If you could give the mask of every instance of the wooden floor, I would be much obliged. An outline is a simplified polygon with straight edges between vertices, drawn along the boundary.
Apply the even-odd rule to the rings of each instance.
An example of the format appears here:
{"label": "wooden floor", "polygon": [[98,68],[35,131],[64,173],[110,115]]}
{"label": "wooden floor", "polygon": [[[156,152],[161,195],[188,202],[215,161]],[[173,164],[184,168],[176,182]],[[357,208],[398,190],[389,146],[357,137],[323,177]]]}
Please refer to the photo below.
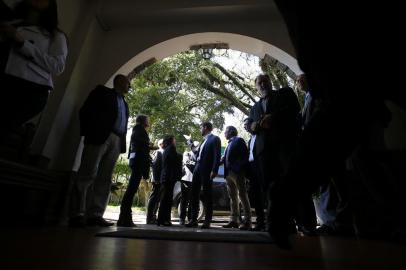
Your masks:
{"label": "wooden floor", "polygon": [[2,228],[0,235],[0,269],[5,270],[21,269],[56,270],[61,269],[116,270],[133,269],[175,270],[219,269],[224,270],[233,269],[255,270],[266,269],[278,270],[297,269],[340,269],[345,270],[360,269],[406,269],[406,246],[382,242],[329,237],[297,237],[295,247],[292,251],[284,251],[271,244],[244,244],[174,241],[128,239],[118,238],[94,237],[94,234],[104,230],[93,228],[79,229],[59,228],[37,229],[28,229]]}

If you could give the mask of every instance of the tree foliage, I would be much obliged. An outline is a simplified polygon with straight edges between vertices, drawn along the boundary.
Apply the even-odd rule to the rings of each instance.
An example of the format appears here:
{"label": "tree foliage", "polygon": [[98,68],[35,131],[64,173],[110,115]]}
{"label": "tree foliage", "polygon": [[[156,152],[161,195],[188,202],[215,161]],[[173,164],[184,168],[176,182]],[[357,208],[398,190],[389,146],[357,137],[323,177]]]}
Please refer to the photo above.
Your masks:
{"label": "tree foliage", "polygon": [[[128,99],[132,118],[139,114],[147,114],[150,118],[151,126],[150,133],[151,139],[155,141],[168,134],[175,135],[180,151],[185,148],[183,134],[191,134],[193,138],[200,139],[199,125],[204,121],[211,121],[216,129],[224,129],[224,113],[234,113],[235,108],[247,116],[251,107],[258,98],[259,94],[254,85],[253,79],[258,74],[244,74],[233,69],[225,68],[220,61],[203,59],[199,51],[186,51],[167,58],[150,66],[132,79],[132,86],[134,90],[129,94]],[[291,83],[286,73],[278,69],[277,64],[267,61],[255,61],[256,65],[259,65],[263,72],[270,75],[273,83],[276,88],[287,86]],[[247,65],[253,63],[254,56],[242,53],[240,57],[246,57]],[[216,50],[217,56],[228,57],[228,50]]]}

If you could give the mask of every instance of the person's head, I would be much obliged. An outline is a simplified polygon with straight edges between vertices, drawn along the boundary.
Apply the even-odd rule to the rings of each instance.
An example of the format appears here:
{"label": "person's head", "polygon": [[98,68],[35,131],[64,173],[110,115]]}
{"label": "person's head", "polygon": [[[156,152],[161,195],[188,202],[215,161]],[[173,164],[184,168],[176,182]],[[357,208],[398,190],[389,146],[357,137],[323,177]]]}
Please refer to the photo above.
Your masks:
{"label": "person's head", "polygon": [[309,90],[309,88],[306,76],[305,74],[300,74],[302,75],[299,75],[296,81],[298,88],[298,89],[307,93]]}
{"label": "person's head", "polygon": [[228,140],[232,138],[233,137],[238,135],[238,133],[237,129],[233,126],[227,126],[225,130],[225,138]]}
{"label": "person's head", "polygon": [[163,139],[159,139],[161,140],[158,140],[158,145],[160,149],[163,149]]}
{"label": "person's head", "polygon": [[15,10],[16,14],[17,14],[27,21],[27,22],[32,23],[46,30],[53,36],[58,29],[58,25],[57,0],[23,0],[16,6]]}
{"label": "person's head", "polygon": [[213,129],[212,123],[210,122],[203,122],[201,126],[201,132],[202,136],[204,136],[210,133]]}
{"label": "person's head", "polygon": [[255,82],[256,89],[258,90],[262,98],[263,98],[267,97],[270,92],[271,90],[272,92],[272,83],[269,76],[265,74],[261,74],[256,77]]}
{"label": "person's head", "polygon": [[244,121],[244,128],[247,132],[252,133],[251,128],[251,124],[253,123],[253,119],[248,117],[249,118],[245,118]]}
{"label": "person's head", "polygon": [[130,88],[130,83],[128,79],[125,75],[119,74],[115,76],[113,80],[114,89],[119,93],[123,95],[127,94]]}
{"label": "person's head", "polygon": [[164,149],[169,146],[172,145],[176,145],[176,141],[174,136],[172,135],[166,135],[163,140],[163,147]]}
{"label": "person's head", "polygon": [[141,115],[137,115],[135,121],[136,125],[140,125],[144,127],[144,128],[148,128],[149,126],[149,120],[148,116],[140,114]]}

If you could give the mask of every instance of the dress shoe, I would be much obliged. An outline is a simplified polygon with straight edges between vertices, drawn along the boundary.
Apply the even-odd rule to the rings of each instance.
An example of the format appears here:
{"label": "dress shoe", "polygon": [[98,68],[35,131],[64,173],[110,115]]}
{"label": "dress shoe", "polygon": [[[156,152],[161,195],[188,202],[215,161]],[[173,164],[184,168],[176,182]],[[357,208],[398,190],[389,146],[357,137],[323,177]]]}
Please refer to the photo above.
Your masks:
{"label": "dress shoe", "polygon": [[335,233],[334,228],[333,228],[330,226],[324,224],[322,225],[316,229],[316,233],[319,235],[334,235]]}
{"label": "dress shoe", "polygon": [[298,226],[298,231],[302,233],[303,235],[308,236],[317,236],[316,230],[313,228],[308,228],[304,226]]}
{"label": "dress shoe", "polygon": [[250,230],[251,228],[251,222],[243,222],[239,227],[240,230]]}
{"label": "dress shoe", "polygon": [[198,222],[196,221],[192,221],[194,220],[191,221],[185,225],[185,227],[194,228],[198,227]]}
{"label": "dress shoe", "polygon": [[250,230],[255,231],[259,231],[257,232],[261,231],[265,231],[266,229],[265,225],[262,223],[258,223]]}
{"label": "dress shoe", "polygon": [[156,216],[153,216],[146,219],[146,224],[157,224],[157,220]]}
{"label": "dress shoe", "polygon": [[84,216],[76,216],[71,218],[70,218],[68,223],[69,227],[76,228],[82,228],[86,226],[86,222]]}
{"label": "dress shoe", "polygon": [[237,222],[233,221],[231,221],[227,224],[222,226],[224,228],[238,228],[238,226],[239,226]]}
{"label": "dress shoe", "polygon": [[157,221],[155,220],[150,220],[146,222],[146,224],[151,225],[157,224]]}
{"label": "dress shoe", "polygon": [[204,222],[201,226],[200,228],[203,229],[210,229],[211,228],[211,224],[208,222]]}
{"label": "dress shoe", "polygon": [[160,221],[158,220],[156,224],[158,225],[156,226],[172,226],[172,223],[169,221]]}
{"label": "dress shoe", "polygon": [[117,226],[120,227],[136,227],[136,226],[132,220],[130,219],[119,219],[117,222]]}
{"label": "dress shoe", "polygon": [[88,218],[86,222],[87,225],[92,226],[108,227],[114,225],[114,223],[112,222],[106,221],[104,218],[100,217],[90,217],[92,218]]}

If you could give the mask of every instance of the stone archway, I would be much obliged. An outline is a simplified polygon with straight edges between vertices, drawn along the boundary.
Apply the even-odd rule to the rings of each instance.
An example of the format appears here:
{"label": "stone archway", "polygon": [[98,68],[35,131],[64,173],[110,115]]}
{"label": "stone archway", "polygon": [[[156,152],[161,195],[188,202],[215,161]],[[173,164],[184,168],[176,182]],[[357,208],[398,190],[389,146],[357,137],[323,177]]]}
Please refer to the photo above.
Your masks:
{"label": "stone archway", "polygon": [[159,43],[143,51],[132,58],[118,69],[109,79],[105,85],[111,86],[113,78],[117,74],[124,74],[128,75],[133,69],[152,58],[160,60],[180,52],[189,50],[191,46],[195,45],[211,43],[226,43],[230,49],[236,50],[255,55],[262,58],[266,55],[270,55],[270,56],[289,68],[293,73],[298,74],[302,73],[295,58],[277,47],[256,38],[231,33],[213,32],[205,32],[185,35],[173,38]]}

